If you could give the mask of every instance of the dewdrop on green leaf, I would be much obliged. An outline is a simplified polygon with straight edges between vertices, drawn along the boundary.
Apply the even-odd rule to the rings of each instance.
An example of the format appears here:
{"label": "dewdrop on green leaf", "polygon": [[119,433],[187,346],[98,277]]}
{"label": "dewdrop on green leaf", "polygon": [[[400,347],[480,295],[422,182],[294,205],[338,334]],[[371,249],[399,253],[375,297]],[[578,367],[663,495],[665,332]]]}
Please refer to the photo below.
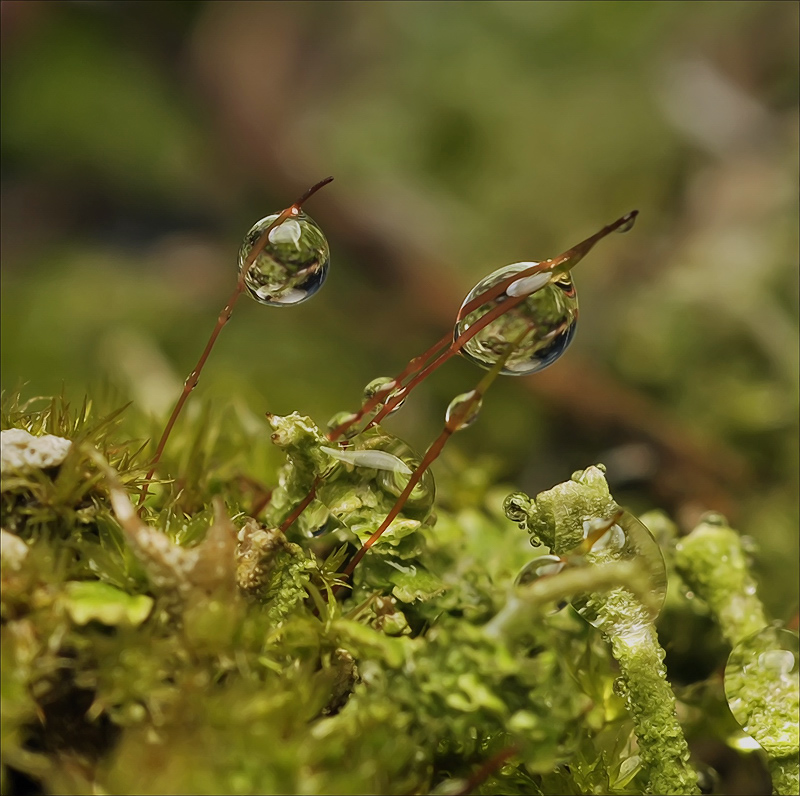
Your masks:
{"label": "dewdrop on green leaf", "polygon": [[[379,406],[385,404],[394,397],[397,387],[397,382],[394,378],[388,377],[377,377],[368,383],[364,388],[363,397],[365,402],[379,395],[380,401]],[[404,403],[404,400],[400,400],[392,409],[388,414],[392,414],[400,409]]]}
{"label": "dewdrop on green leaf", "polygon": [[[584,522],[584,537],[590,548],[583,554],[587,563],[598,566],[611,561],[634,561],[641,565],[650,582],[653,598],[648,614],[651,621],[658,616],[666,598],[667,582],[666,567],[660,547],[648,529],[635,517],[627,511],[622,511],[614,523],[609,525],[607,521],[592,518]],[[596,627],[607,626],[611,616],[602,606],[611,598],[607,595],[584,594],[572,599],[572,605],[582,617]]]}
{"label": "dewdrop on green leaf", "polygon": [[244,274],[245,285],[248,292],[257,302],[270,306],[287,306],[301,303],[309,298],[321,288],[327,276],[330,259],[328,242],[319,226],[304,212],[300,211],[295,215],[291,216],[270,231],[266,243],[248,268],[247,263],[248,256],[259,238],[279,214],[272,214],[260,220],[247,233],[239,253],[239,271]]}
{"label": "dewdrop on green leaf", "polygon": [[446,410],[445,421],[447,428],[454,432],[465,429],[472,425],[477,419],[482,406],[482,397],[477,397],[475,389],[458,395],[452,399]]}
{"label": "dewdrop on green leaf", "polygon": [[798,663],[800,644],[796,633],[777,627],[768,627],[742,640],[731,652],[725,671],[724,681],[726,697],[732,713],[742,727],[772,757],[796,756],[800,747],[800,710],[799,706],[800,684],[800,669]]}
{"label": "dewdrop on green leaf", "polygon": [[[460,350],[461,354],[484,369],[490,369],[507,350],[508,344],[517,339],[529,327],[533,327],[508,358],[501,371],[503,375],[528,375],[541,370],[551,364],[565,352],[575,334],[578,312],[577,294],[569,274],[560,274],[555,278],[551,272],[544,271],[512,282],[502,295],[464,315],[455,326],[454,339],[458,338],[496,306],[511,297],[527,296],[524,300],[495,319],[464,343]],[[462,307],[468,304],[483,293],[514,274],[523,272],[537,263],[521,262],[500,268],[479,282],[465,298]]]}

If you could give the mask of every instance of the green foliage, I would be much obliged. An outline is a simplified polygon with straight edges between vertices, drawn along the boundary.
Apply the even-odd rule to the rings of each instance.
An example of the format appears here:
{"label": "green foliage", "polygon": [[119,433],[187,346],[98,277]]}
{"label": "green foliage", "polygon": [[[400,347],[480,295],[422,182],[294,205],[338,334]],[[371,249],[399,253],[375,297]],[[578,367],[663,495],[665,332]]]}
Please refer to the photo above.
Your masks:
{"label": "green foliage", "polygon": [[[56,790],[76,793],[92,785],[110,792],[287,793],[455,793],[471,787],[482,793],[636,793],[689,788],[647,752],[683,739],[655,635],[643,646],[605,626],[600,636],[570,611],[547,617],[534,589],[511,591],[512,576],[527,559],[523,535],[501,516],[502,492],[475,493],[475,505],[454,512],[437,509],[437,523],[415,524],[413,547],[398,552],[396,541],[380,539],[349,590],[334,594],[350,543],[360,538],[340,512],[341,526],[322,537],[286,536],[217,501],[189,516],[172,501],[138,519],[128,499],[138,484],[136,469],[114,473],[87,445],[121,466],[132,446],[115,442],[112,421],[92,422],[90,412],[53,402],[45,412],[26,412],[12,396],[4,417],[36,432],[62,432],[82,442],[59,469],[4,481],[4,523],[27,547],[16,559],[3,550],[3,764]],[[603,511],[611,500],[600,470],[592,469],[526,503],[534,526],[545,528],[535,506],[550,507],[557,539],[594,511],[579,495],[604,494]],[[302,420],[304,441],[285,465],[314,478],[313,461],[329,469],[309,420]],[[343,465],[332,493],[375,494],[377,472]],[[691,711],[714,712],[721,696],[696,698],[698,687],[677,701],[688,731],[702,732]],[[77,466],[90,487],[47,492]],[[380,516],[387,505],[355,502],[355,517]],[[733,725],[706,723],[702,731],[735,741]],[[49,514],[31,523],[30,507],[49,494]],[[523,617],[504,632],[496,618],[510,610]],[[471,784],[476,771],[492,758],[504,761]],[[695,605],[685,599],[673,610],[690,617]],[[295,483],[286,470],[281,484]],[[81,500],[93,509],[80,515]]]}

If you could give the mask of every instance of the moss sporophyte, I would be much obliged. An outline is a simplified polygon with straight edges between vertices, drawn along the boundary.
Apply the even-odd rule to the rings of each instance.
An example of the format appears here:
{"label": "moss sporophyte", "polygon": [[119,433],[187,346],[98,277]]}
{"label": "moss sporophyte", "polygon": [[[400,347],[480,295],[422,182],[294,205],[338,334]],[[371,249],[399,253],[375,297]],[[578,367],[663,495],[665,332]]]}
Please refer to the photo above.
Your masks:
{"label": "moss sporophyte", "polygon": [[[685,707],[669,685],[656,625],[671,578],[682,579],[705,602],[731,648],[724,684],[733,717],[768,757],[775,793],[797,793],[798,635],[768,623],[737,534],[715,515],[679,542],[659,545],[639,518],[616,505],[599,464],[532,498],[518,491],[505,498],[504,515],[529,531],[536,553],[523,554],[500,510],[437,502],[432,468],[450,437],[476,423],[488,390],[499,375],[533,375],[563,355],[575,334],[578,308],[572,269],[604,236],[632,227],[635,210],[555,258],[505,265],[478,282],[454,317],[454,329],[395,376],[371,380],[358,411],[337,413],[323,430],[303,414],[267,415],[272,443],[286,455],[274,488],[265,488],[248,517],[240,492],[199,478],[197,506],[189,512],[178,483],[154,479],[175,424],[242,292],[271,308],[297,305],[320,290],[330,269],[329,243],[303,206],[330,178],[317,184],[285,210],[264,217],[248,232],[239,254],[239,278],[148,462],[141,462],[146,446],[118,441],[120,414],[93,422],[90,402],[76,411],[61,398],[42,405],[4,396],[2,487],[2,751],[4,792],[24,792],[29,783],[50,792],[149,793],[701,793],[683,727]],[[442,431],[421,454],[381,425],[427,377],[457,353],[487,371],[474,387],[454,397],[445,412]],[[189,450],[203,449],[202,428]],[[686,599],[679,608],[689,617],[695,607]]]}

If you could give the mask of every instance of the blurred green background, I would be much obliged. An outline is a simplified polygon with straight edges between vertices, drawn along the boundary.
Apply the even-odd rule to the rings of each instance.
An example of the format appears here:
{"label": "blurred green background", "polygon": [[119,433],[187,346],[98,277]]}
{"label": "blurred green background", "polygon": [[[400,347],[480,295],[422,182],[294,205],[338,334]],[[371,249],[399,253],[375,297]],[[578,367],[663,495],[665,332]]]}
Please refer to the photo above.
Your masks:
{"label": "blurred green background", "polygon": [[[262,413],[301,411],[323,424],[334,412],[358,406],[363,385],[377,375],[391,375],[446,331],[463,296],[482,276],[507,263],[553,256],[634,207],[642,211],[633,233],[605,240],[575,272],[582,314],[574,346],[555,366],[530,378],[500,380],[486,399],[480,422],[454,440],[437,471],[466,489],[481,478],[466,466],[476,463],[494,478],[535,493],[595,461],[605,461],[616,496],[636,509],[663,507],[687,529],[708,508],[722,511],[761,548],[758,565],[771,611],[788,621],[797,615],[798,571],[798,3],[789,2],[386,2],[380,3],[2,2],[2,385],[30,396],[62,391],[79,400],[87,391],[135,402],[156,434],[235,283],[240,239],[256,220],[287,205],[320,177],[336,177],[306,208],[330,237],[333,269],[323,292],[301,307],[271,310],[244,299],[225,329],[190,404],[239,414],[256,434],[268,434]],[[449,398],[472,387],[481,374],[459,359],[422,386],[389,426],[420,450],[438,433]]]}

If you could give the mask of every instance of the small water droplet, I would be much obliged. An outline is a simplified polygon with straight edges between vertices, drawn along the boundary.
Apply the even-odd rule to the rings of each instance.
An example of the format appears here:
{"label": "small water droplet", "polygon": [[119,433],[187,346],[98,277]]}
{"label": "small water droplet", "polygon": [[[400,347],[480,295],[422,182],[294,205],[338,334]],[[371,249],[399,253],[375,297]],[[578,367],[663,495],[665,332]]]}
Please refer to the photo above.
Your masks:
{"label": "small water droplet", "polygon": [[459,395],[453,398],[447,408],[445,416],[445,423],[448,429],[452,432],[463,430],[473,424],[479,415],[482,404],[482,397],[478,397],[475,390],[470,391]]}
{"label": "small water droplet", "polygon": [[[259,303],[271,306],[286,306],[301,303],[309,298],[320,289],[327,276],[330,258],[328,242],[318,225],[306,213],[300,212],[270,231],[267,242],[245,273],[245,285],[248,292]],[[269,224],[277,218],[279,214],[273,214],[260,220],[247,233],[239,253],[239,273],[245,269],[248,255]]]}
{"label": "small water droplet", "polygon": [[[514,587],[524,587],[544,577],[555,575],[562,571],[566,565],[564,561],[559,557],[554,555],[542,555],[528,562],[520,571],[516,577],[514,583]],[[568,604],[566,600],[558,602],[552,610],[548,611],[549,616],[562,610]]]}
{"label": "small water droplet", "polygon": [[703,514],[700,519],[700,522],[711,525],[723,527],[728,527],[728,522],[725,516],[718,512],[711,511]]}
{"label": "small water droplet", "polygon": [[622,224],[615,230],[619,233],[625,233],[631,230],[635,224],[636,219],[639,211],[633,211],[626,215]]}
{"label": "small water droplet", "polygon": [[620,676],[615,678],[612,684],[612,689],[615,695],[623,699],[627,698],[628,692],[627,685],[624,678]]}
{"label": "small water droplet", "polygon": [[[396,380],[390,377],[377,377],[368,383],[364,389],[363,397],[365,402],[378,395],[380,396],[380,404],[384,405],[395,396],[397,384]],[[401,408],[405,402],[405,398],[397,403],[389,414],[393,414]]]}
{"label": "small water droplet", "polygon": [[697,774],[697,782],[700,793],[704,795],[708,794],[712,794],[718,791],[720,780],[719,773],[713,767],[701,762],[697,762],[694,764]]}
{"label": "small water droplet", "polygon": [[[333,415],[328,421],[326,425],[328,431],[333,432],[342,425],[348,422],[355,420],[357,416],[353,413],[346,411],[342,411]],[[355,424],[349,427],[341,436],[347,439],[358,435],[358,426]]]}
{"label": "small water droplet", "polygon": [[[461,347],[460,352],[463,356],[488,371],[507,351],[508,345],[532,326],[531,330],[508,358],[501,372],[504,375],[528,375],[541,370],[551,364],[563,354],[574,337],[578,312],[577,296],[571,279],[566,275],[541,287],[479,331]],[[500,268],[479,282],[466,297],[462,306],[505,279],[529,268],[529,263],[518,263]],[[454,339],[458,338],[496,305],[494,300],[466,314],[455,326]],[[527,287],[524,277],[510,286],[521,285],[518,295],[526,295]]]}

